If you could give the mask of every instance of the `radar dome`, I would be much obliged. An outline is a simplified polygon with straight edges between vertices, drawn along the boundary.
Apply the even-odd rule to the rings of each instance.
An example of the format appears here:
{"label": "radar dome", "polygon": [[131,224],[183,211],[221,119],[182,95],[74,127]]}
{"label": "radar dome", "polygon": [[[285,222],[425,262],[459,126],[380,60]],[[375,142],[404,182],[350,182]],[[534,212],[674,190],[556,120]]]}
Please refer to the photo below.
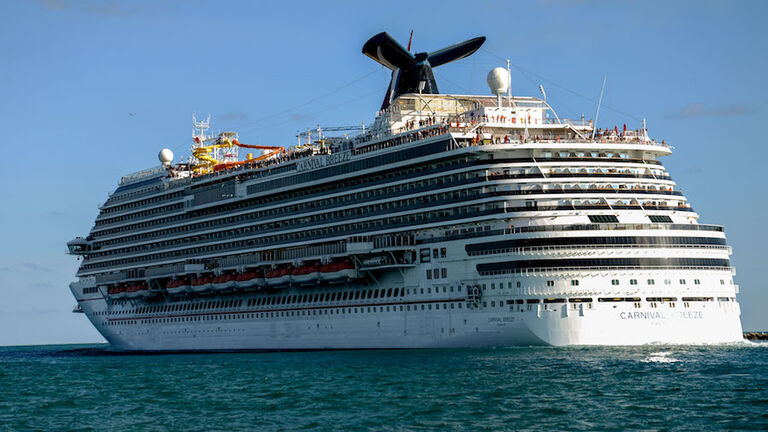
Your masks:
{"label": "radar dome", "polygon": [[501,95],[507,92],[510,84],[510,76],[507,70],[501,67],[496,67],[490,71],[487,77],[487,82],[490,89],[493,94],[497,95]]}
{"label": "radar dome", "polygon": [[174,156],[172,151],[170,149],[164,148],[159,152],[158,157],[161,163],[166,166],[170,165],[171,161],[172,161]]}

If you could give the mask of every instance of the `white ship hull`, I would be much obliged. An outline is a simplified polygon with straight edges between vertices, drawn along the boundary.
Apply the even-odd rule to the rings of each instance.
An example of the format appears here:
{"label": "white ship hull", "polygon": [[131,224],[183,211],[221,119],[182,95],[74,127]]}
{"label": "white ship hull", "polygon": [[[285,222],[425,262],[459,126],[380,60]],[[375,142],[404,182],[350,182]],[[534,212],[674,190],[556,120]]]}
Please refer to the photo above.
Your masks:
{"label": "white ship hull", "polygon": [[363,315],[304,316],[289,318],[253,319],[245,318],[210,322],[206,321],[131,325],[98,328],[115,349],[123,350],[164,351],[208,350],[219,351],[242,350],[418,348],[451,348],[530,345],[631,345],[654,344],[717,344],[743,341],[738,304],[733,307],[697,307],[682,311],[663,311],[648,309],[622,308],[585,311],[581,309],[569,310],[567,306],[557,309],[514,312],[508,310],[482,311],[382,312],[373,320]]}
{"label": "white ship hull", "polygon": [[[522,276],[487,276],[477,280],[486,287],[476,305],[467,299],[467,280],[471,274],[458,274],[456,279],[429,281],[423,278],[424,270],[440,264],[419,264],[402,275],[391,272],[366,285],[325,285],[314,288],[291,287],[277,290],[271,295],[280,296],[363,290],[404,287],[408,294],[379,299],[324,302],[309,304],[249,305],[249,300],[269,295],[262,292],[240,292],[203,297],[202,301],[244,301],[242,306],[144,314],[129,312],[144,304],[123,303],[110,309],[102,297],[79,302],[95,326],[116,349],[149,351],[232,350],[374,349],[379,348],[447,348],[534,345],[631,345],[654,344],[715,344],[742,341],[739,304],[733,300],[733,285],[721,285],[720,278],[730,278],[730,271],[674,271],[580,272],[581,285],[573,288],[569,283],[574,274],[556,273]],[[701,281],[695,287],[658,285],[643,290],[634,287],[612,288],[611,279],[659,280],[684,277]],[[449,269],[470,268],[488,258],[452,262],[446,260]],[[685,296],[705,293],[715,300],[682,302]],[[616,297],[643,297],[641,302],[610,302],[598,300]],[[675,302],[647,302],[648,297],[677,297]],[[72,283],[72,291],[78,298],[86,281]],[[590,298],[591,302],[574,303],[567,300]],[[555,281],[554,286],[548,287],[545,281]],[[564,303],[543,303],[562,299]],[[192,296],[189,303],[202,300]]]}
{"label": "white ship hull", "polygon": [[[207,136],[208,122],[197,122],[190,162],[172,165],[165,150],[160,154],[164,165],[125,176],[101,208],[89,235],[68,242],[69,253],[84,257],[71,288],[81,310],[114,347],[121,350],[176,351],[473,347],[527,345],[608,345],[732,343],[742,340],[737,286],[723,227],[698,223],[700,218],[659,160],[673,151],[667,143],[649,138],[645,124],[638,130],[596,129],[592,121],[560,119],[544,99],[501,96],[502,68],[488,75],[496,96],[434,94],[437,90],[391,96],[372,124],[350,135],[326,136],[336,128],[306,132],[306,143],[284,154],[281,147],[242,145],[233,131]],[[365,54],[387,66],[381,46],[397,46],[379,34],[363,46]],[[150,297],[112,298],[105,293],[144,282]],[[240,147],[272,150],[266,156],[234,162],[230,160]],[[166,287],[180,281],[208,282],[183,293]],[[393,76],[407,79],[426,73],[402,70]],[[478,49],[482,37],[466,42]]]}

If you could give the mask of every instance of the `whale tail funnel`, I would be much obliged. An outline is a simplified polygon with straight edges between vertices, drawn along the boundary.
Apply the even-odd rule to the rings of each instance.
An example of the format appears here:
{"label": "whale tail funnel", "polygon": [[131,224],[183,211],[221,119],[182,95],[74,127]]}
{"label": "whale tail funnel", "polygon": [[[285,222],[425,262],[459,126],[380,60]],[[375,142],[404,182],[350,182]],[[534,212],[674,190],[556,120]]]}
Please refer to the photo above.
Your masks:
{"label": "whale tail funnel", "polygon": [[389,87],[385,96],[381,109],[387,108],[394,99],[400,95],[409,93],[439,94],[438,88],[433,74],[432,68],[466,57],[477,51],[485,41],[486,37],[478,37],[429,53],[424,52],[413,54],[404,48],[386,32],[382,32],[369,39],[363,46],[362,53],[391,70],[392,76]]}

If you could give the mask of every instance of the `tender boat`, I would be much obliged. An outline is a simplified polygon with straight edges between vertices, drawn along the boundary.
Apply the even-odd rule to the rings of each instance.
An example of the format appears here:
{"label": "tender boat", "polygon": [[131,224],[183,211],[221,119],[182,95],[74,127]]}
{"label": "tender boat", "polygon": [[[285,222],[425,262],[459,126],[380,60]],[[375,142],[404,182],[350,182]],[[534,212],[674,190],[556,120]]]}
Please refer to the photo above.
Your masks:
{"label": "tender boat", "polygon": [[147,297],[151,294],[148,286],[146,282],[141,282],[130,285],[126,288],[126,293],[128,298],[134,298]]}
{"label": "tender boat", "polygon": [[107,292],[108,292],[109,297],[113,298],[114,299],[119,299],[126,298],[127,295],[126,290],[126,286],[124,285],[117,285],[109,288]]}
{"label": "tender boat", "polygon": [[320,269],[320,278],[325,281],[332,282],[345,282],[351,280],[357,279],[361,276],[352,262],[341,262],[337,263],[330,263],[323,265]]}
{"label": "tender boat", "polygon": [[286,267],[288,268],[275,269],[268,271],[265,278],[266,283],[271,286],[285,286],[290,284],[292,280],[292,267]]}
{"label": "tender boat", "polygon": [[321,267],[318,265],[313,265],[309,266],[305,266],[299,267],[294,269],[292,273],[292,282],[302,285],[315,284],[319,281],[320,277],[320,273]]}
{"label": "tender boat", "polygon": [[203,276],[205,277],[200,277],[192,280],[191,287],[192,291],[197,293],[202,292],[208,291],[208,290],[212,289],[213,283],[212,285],[213,278],[209,276]]}
{"label": "tender boat", "polygon": [[235,287],[236,281],[236,275],[232,274],[223,274],[213,278],[212,285],[213,289],[218,291],[230,289]]}
{"label": "tender boat", "polygon": [[265,281],[263,272],[259,271],[250,271],[238,274],[235,279],[235,286],[243,289],[252,288],[265,285]]}
{"label": "tender boat", "polygon": [[175,279],[168,282],[166,289],[169,294],[174,295],[182,294],[187,292],[191,292],[191,285],[188,279]]}

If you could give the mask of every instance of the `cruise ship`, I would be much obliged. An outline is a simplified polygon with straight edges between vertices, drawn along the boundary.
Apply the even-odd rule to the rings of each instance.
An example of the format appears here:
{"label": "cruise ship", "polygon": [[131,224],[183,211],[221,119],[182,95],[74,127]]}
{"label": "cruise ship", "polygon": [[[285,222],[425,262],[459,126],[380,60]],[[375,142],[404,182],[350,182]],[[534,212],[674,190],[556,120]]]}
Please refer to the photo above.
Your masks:
{"label": "cruise ship", "polygon": [[83,313],[116,350],[195,351],[425,348],[537,345],[724,344],[742,340],[738,291],[723,226],[698,223],[700,218],[660,161],[673,150],[666,142],[650,138],[644,125],[600,128],[591,121],[562,119],[544,98],[511,96],[509,68],[497,67],[488,74],[488,95],[440,94],[432,69],[473,54],[486,40],[482,36],[430,53],[413,53],[382,32],[365,43],[361,52],[392,71],[392,80],[372,124],[354,128],[319,128],[302,133],[291,147],[244,144],[236,132],[211,133],[210,119],[194,120],[190,157],[174,164],[172,151],[162,149],[159,166],[125,176],[103,204],[89,234],[68,242],[68,251],[82,260],[70,290],[77,301],[74,312]]}

